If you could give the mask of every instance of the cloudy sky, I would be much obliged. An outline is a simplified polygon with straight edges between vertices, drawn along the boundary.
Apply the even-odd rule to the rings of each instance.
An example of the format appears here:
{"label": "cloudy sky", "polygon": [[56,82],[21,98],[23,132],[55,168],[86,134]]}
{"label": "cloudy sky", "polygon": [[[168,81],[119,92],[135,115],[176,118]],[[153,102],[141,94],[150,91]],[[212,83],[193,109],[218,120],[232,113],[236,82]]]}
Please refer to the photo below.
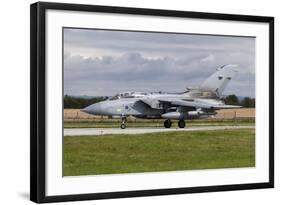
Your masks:
{"label": "cloudy sky", "polygon": [[239,96],[255,97],[255,38],[249,37],[236,37],[182,34],[139,32],[100,30],[87,29],[76,29],[64,28],[64,94],[73,95],[111,96],[117,93],[127,91],[139,91],[150,92],[154,91],[179,92],[184,91],[187,87],[194,88],[199,85],[220,66],[226,64],[238,64],[238,74],[230,83],[223,94],[235,94]]}

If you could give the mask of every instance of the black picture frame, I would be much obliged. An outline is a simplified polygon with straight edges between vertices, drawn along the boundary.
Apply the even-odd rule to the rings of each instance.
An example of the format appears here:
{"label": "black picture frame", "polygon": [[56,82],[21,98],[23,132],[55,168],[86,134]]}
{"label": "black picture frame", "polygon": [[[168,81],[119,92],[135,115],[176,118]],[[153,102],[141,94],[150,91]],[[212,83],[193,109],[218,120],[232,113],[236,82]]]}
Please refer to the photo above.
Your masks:
{"label": "black picture frame", "polygon": [[[204,192],[239,190],[251,189],[270,188],[274,188],[274,18],[272,17],[210,13],[164,10],[103,6],[75,4],[55,3],[39,2],[31,5],[30,10],[30,103],[30,194],[30,200],[39,203],[84,200],[90,200],[116,198],[149,196],[160,195],[180,194]],[[214,186],[162,189],[114,192],[81,194],[53,196],[46,196],[46,183],[45,179],[46,173],[45,165],[46,161],[46,140],[45,136],[46,132],[45,122],[46,106],[46,95],[45,91],[46,87],[45,74],[46,74],[45,61],[46,13],[47,9],[74,11],[78,11],[138,15],[169,17],[224,20],[235,21],[260,22],[269,24],[269,101],[270,105],[269,110],[269,181],[261,183],[237,184]]]}

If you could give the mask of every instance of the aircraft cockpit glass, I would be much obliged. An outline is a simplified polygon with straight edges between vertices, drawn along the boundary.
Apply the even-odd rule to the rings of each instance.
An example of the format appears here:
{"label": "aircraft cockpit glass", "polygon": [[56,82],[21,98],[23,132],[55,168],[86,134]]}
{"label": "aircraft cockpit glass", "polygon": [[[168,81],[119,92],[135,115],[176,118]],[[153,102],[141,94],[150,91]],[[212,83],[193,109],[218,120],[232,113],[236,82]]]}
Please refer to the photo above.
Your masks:
{"label": "aircraft cockpit glass", "polygon": [[134,93],[123,93],[122,98],[135,98]]}
{"label": "aircraft cockpit glass", "polygon": [[128,98],[135,98],[142,97],[148,95],[147,93],[143,93],[131,92],[123,92],[125,93],[120,93],[116,95],[109,99],[110,100],[114,100]]}
{"label": "aircraft cockpit glass", "polygon": [[131,93],[120,93],[116,95],[109,99],[111,100],[115,100],[123,98],[134,98],[133,94],[132,96]]}
{"label": "aircraft cockpit glass", "polygon": [[120,99],[120,95],[118,94],[114,96],[109,99],[109,100],[113,101],[111,100],[115,100]]}

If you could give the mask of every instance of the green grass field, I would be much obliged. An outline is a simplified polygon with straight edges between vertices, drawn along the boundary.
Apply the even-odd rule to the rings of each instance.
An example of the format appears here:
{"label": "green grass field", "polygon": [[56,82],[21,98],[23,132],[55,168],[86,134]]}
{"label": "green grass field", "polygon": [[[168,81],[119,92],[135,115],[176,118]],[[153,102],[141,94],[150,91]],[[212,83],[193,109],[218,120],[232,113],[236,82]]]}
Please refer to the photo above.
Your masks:
{"label": "green grass field", "polygon": [[[108,121],[78,121],[64,122],[64,128],[119,128],[120,126],[120,121],[114,120],[116,121],[112,121],[106,120]],[[231,120],[225,121],[203,121],[197,120],[199,121],[193,120],[195,121],[186,121],[186,126],[188,127],[209,126],[225,126],[232,125],[234,126],[239,125],[255,125],[255,122],[247,121],[229,121]],[[158,120],[156,121],[148,120],[146,121],[136,121],[128,122],[127,125],[128,128],[133,127],[163,127],[163,121],[165,120]],[[175,128],[178,127],[177,123],[175,120],[171,126]]]}
{"label": "green grass field", "polygon": [[185,170],[192,170],[222,168],[255,167],[255,129],[228,129],[230,130],[210,131],[178,132],[169,132],[145,134],[125,135],[119,134],[113,135],[72,137],[68,136],[64,136],[64,176],[90,175],[103,174],[128,173],[166,171]]}

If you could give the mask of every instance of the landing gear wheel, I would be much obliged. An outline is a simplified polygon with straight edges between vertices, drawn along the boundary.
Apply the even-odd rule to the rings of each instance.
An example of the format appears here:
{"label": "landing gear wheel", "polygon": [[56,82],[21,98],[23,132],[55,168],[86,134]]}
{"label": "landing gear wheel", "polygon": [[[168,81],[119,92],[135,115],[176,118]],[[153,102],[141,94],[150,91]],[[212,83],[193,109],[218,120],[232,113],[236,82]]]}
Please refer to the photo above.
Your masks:
{"label": "landing gear wheel", "polygon": [[120,127],[121,129],[125,129],[126,127],[127,118],[124,116],[121,118],[121,123]]}
{"label": "landing gear wheel", "polygon": [[178,127],[180,128],[184,128],[185,126],[185,121],[183,120],[179,120],[178,123]]}
{"label": "landing gear wheel", "polygon": [[171,120],[168,119],[164,121],[164,127],[166,128],[170,128],[172,124]]}
{"label": "landing gear wheel", "polygon": [[125,129],[126,128],[126,124],[122,123],[120,127],[121,129]]}

